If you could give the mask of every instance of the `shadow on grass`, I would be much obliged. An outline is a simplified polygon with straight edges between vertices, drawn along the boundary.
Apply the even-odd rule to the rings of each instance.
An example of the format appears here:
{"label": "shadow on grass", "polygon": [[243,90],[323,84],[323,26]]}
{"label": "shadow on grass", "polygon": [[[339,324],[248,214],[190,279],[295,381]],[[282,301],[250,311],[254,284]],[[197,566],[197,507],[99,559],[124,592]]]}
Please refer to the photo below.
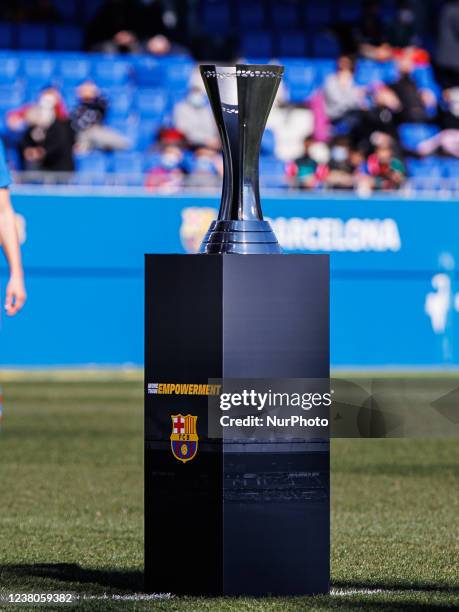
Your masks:
{"label": "shadow on grass", "polygon": [[29,578],[34,577],[54,580],[62,582],[85,584],[94,584],[103,587],[118,590],[135,592],[139,592],[143,591],[144,585],[144,572],[132,570],[130,571],[86,569],[77,564],[56,563],[54,564],[24,564],[0,566],[0,572],[4,580],[7,575],[13,576],[16,578]]}
{"label": "shadow on grass", "polygon": [[[369,606],[375,610],[388,610],[395,611],[426,609],[430,610],[450,608],[451,605],[439,603],[435,606],[433,602],[408,599],[410,590],[434,594],[445,594],[455,595],[459,593],[459,588],[426,583],[407,584],[406,582],[372,582],[344,580],[345,581],[333,581],[332,585],[333,590],[354,591],[356,593],[330,596],[320,596],[314,599],[314,610],[342,609],[349,611],[359,610],[364,606]],[[144,573],[136,570],[129,571],[86,569],[77,564],[56,563],[54,564],[24,564],[0,566],[1,583],[6,584],[10,578],[14,581],[28,583],[32,579],[40,579],[68,584],[69,590],[85,591],[85,585],[92,585],[108,591],[130,594],[144,592]],[[369,602],[370,592],[380,590],[387,595],[399,596],[394,600],[390,598],[385,601],[374,600]],[[304,609],[305,602],[302,597],[286,597],[286,601],[293,605],[298,601],[299,609]],[[212,604],[212,597],[201,598]],[[217,611],[219,603],[217,599],[214,604]],[[268,599],[281,602],[283,598]],[[247,598],[255,601],[263,598]],[[181,597],[174,601],[180,603]],[[406,593],[407,600],[402,597]],[[235,598],[235,604],[239,598]]]}

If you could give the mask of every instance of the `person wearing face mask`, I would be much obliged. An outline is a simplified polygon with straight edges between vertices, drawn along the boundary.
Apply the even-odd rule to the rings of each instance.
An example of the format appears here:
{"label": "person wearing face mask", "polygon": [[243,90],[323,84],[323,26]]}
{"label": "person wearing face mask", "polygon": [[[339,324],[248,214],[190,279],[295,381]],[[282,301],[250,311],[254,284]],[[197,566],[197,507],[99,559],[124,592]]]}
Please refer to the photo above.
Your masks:
{"label": "person wearing face mask", "polygon": [[327,187],[334,189],[343,189],[348,190],[353,188],[354,184],[354,168],[351,157],[351,151],[350,144],[347,138],[343,137],[338,137],[331,143],[330,154],[330,160],[328,166],[329,171],[326,181]]}
{"label": "person wearing face mask", "polygon": [[127,149],[130,145],[130,141],[123,134],[108,126],[104,125],[104,121],[107,111],[108,103],[105,97],[101,95],[99,88],[93,81],[87,80],[77,88],[78,104],[71,114],[71,126],[76,136],[76,149],[80,152],[84,153],[94,149],[99,149],[109,151]]}
{"label": "person wearing face mask", "polygon": [[174,193],[178,191],[182,188],[186,169],[183,149],[177,146],[171,144],[164,146],[160,153],[158,161],[148,172],[145,182],[145,187],[151,191],[155,191],[163,193]]}
{"label": "person wearing face mask", "polygon": [[72,150],[74,138],[68,119],[60,116],[58,110],[61,100],[59,92],[52,86],[42,91],[36,104],[29,107],[26,113],[26,122],[28,126],[22,138],[20,145],[25,170],[55,172],[71,172],[75,169]]}
{"label": "person wearing face mask", "polygon": [[327,115],[333,124],[342,123],[346,128],[347,132],[351,132],[361,120],[361,112],[365,107],[365,90],[361,87],[357,86],[354,76],[354,72],[355,68],[353,58],[343,55],[338,60],[337,71],[327,77],[323,90]]}
{"label": "person wearing face mask", "polygon": [[185,137],[187,142],[192,148],[205,147],[216,149],[220,148],[220,144],[217,129],[205,91],[199,84],[192,84],[189,92],[186,98],[175,105],[173,112],[173,119],[174,127],[182,133]]}

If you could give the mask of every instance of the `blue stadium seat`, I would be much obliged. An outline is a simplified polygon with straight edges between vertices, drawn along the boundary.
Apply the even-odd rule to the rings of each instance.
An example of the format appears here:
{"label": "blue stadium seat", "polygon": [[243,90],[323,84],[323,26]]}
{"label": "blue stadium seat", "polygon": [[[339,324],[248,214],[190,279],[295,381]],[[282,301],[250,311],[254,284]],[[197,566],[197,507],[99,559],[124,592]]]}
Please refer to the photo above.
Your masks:
{"label": "blue stadium seat", "polygon": [[306,42],[304,33],[299,31],[293,31],[279,34],[277,44],[278,52],[281,56],[292,57],[304,57],[306,54]]}
{"label": "blue stadium seat", "polygon": [[119,86],[120,87],[102,88],[103,93],[107,99],[109,112],[111,116],[119,118],[122,117],[126,117],[133,108],[133,93],[131,89],[127,87]]}
{"label": "blue stadium seat", "polygon": [[381,17],[383,21],[388,21],[392,20],[395,16],[397,8],[397,0],[383,0],[381,3]]}
{"label": "blue stadium seat", "polygon": [[8,147],[6,150],[6,156],[9,169],[17,170],[21,170],[21,159],[19,151],[17,147]]}
{"label": "blue stadium seat", "polygon": [[442,159],[440,157],[441,161],[440,163],[443,170],[445,176],[455,179],[459,179],[459,159],[448,158]]}
{"label": "blue stadium seat", "polygon": [[406,163],[409,175],[416,178],[425,179],[441,179],[448,175],[447,169],[445,167],[443,158],[433,157],[429,157],[422,159],[416,159],[408,158]]}
{"label": "blue stadium seat", "polygon": [[358,85],[365,86],[369,84],[373,84],[377,82],[384,81],[385,74],[384,69],[380,62],[365,59],[357,61],[355,78]]}
{"label": "blue stadium seat", "polygon": [[262,156],[268,156],[273,157],[275,148],[275,137],[273,132],[269,129],[265,129],[264,133],[262,138],[260,151]]}
{"label": "blue stadium seat", "polygon": [[82,30],[79,27],[71,25],[56,25],[51,28],[51,45],[53,49],[67,51],[77,51],[82,49],[84,44],[84,38]]}
{"label": "blue stadium seat", "polygon": [[311,96],[318,88],[313,84],[305,84],[293,84],[288,87],[289,95],[289,100],[294,103],[303,103],[308,100]]}
{"label": "blue stadium seat", "polygon": [[156,89],[139,89],[136,94],[136,107],[141,116],[152,119],[153,118],[160,118],[163,114],[167,105],[167,95],[163,91]]}
{"label": "blue stadium seat", "polygon": [[53,4],[58,12],[60,17],[65,21],[72,22],[76,22],[80,16],[82,12],[82,7],[78,0],[53,0]]}
{"label": "blue stadium seat", "polygon": [[163,67],[163,71],[167,80],[168,88],[170,87],[177,90],[183,90],[188,88],[188,84],[195,64],[188,58],[174,58],[166,62]]}
{"label": "blue stadium seat", "polygon": [[105,3],[105,0],[79,0],[83,6],[83,13],[85,22],[91,21],[99,10],[101,6]]}
{"label": "blue stadium seat", "polygon": [[238,23],[241,28],[253,31],[263,29],[265,22],[265,8],[262,0],[239,0],[238,9]]}
{"label": "blue stadium seat", "polygon": [[112,171],[118,174],[138,174],[142,175],[144,166],[144,158],[142,153],[134,151],[122,151],[113,153],[113,164]]}
{"label": "blue stadium seat", "polygon": [[231,14],[230,8],[228,0],[202,0],[201,9],[201,23],[204,31],[210,34],[227,34],[231,28],[230,26]]}
{"label": "blue stadium seat", "polygon": [[156,136],[162,125],[160,120],[151,119],[153,120],[146,119],[141,122],[137,140],[136,144],[136,148],[141,151],[144,151],[154,144]]}
{"label": "blue stadium seat", "polygon": [[36,88],[51,83],[53,80],[56,68],[56,62],[49,54],[36,53],[38,54],[29,54],[23,59],[22,66],[22,71],[24,76],[27,80],[29,86]]}
{"label": "blue stadium seat", "polygon": [[103,88],[117,86],[125,85],[129,78],[131,71],[131,64],[126,60],[110,58],[98,59],[94,60],[93,63],[91,73],[92,77],[99,87]]}
{"label": "blue stadium seat", "polygon": [[137,85],[141,87],[148,87],[159,86],[164,83],[164,76],[165,68],[163,63],[156,59],[151,57],[134,58],[134,75]]}
{"label": "blue stadium seat", "polygon": [[312,35],[312,53],[314,57],[321,58],[337,58],[340,52],[340,48],[336,36],[332,32],[326,31],[318,32]]}
{"label": "blue stadium seat", "polygon": [[0,112],[5,112],[19,106],[24,103],[24,89],[19,85],[14,85],[2,84],[0,87]]}
{"label": "blue stadium seat", "polygon": [[298,13],[298,2],[295,0],[272,0],[271,11],[271,28],[283,30],[298,27],[299,14]]}
{"label": "blue stadium seat", "polygon": [[75,155],[75,163],[77,172],[88,175],[102,175],[107,172],[109,165],[109,157],[104,153],[99,151],[95,151],[82,155]]}
{"label": "blue stadium seat", "polygon": [[61,89],[61,92],[66,106],[69,111],[72,111],[78,105],[78,100],[76,90],[74,86],[71,86]]}
{"label": "blue stadium seat", "polygon": [[0,22],[0,49],[10,49],[14,47],[15,39],[15,27],[11,23],[5,22]]}
{"label": "blue stadium seat", "polygon": [[338,19],[343,22],[350,23],[354,23],[359,22],[362,14],[363,3],[362,0],[346,0],[343,2],[338,2],[337,7]]}
{"label": "blue stadium seat", "polygon": [[434,125],[418,123],[420,124],[402,124],[399,128],[399,133],[401,142],[404,147],[409,150],[415,151],[420,143],[425,140],[432,137],[439,132],[439,128]]}
{"label": "blue stadium seat", "polygon": [[19,59],[3,52],[2,52],[0,56],[0,81],[3,82],[6,80],[13,80],[17,78],[20,68],[20,64]]}
{"label": "blue stadium seat", "polygon": [[438,100],[441,94],[441,90],[436,80],[431,66],[417,67],[413,72],[413,77],[417,84],[419,88],[423,89],[427,89],[431,91],[436,95]]}
{"label": "blue stadium seat", "polygon": [[296,61],[286,58],[282,58],[282,62],[285,66],[285,75],[284,79],[288,86],[303,85],[315,85],[317,80],[318,73],[316,63],[315,61],[307,60]]}
{"label": "blue stadium seat", "polygon": [[317,74],[316,83],[317,86],[322,86],[327,77],[331,74],[336,71],[336,61],[329,59],[322,59],[324,60],[316,59],[315,62],[316,76]]}
{"label": "blue stadium seat", "polygon": [[155,151],[145,155],[144,162],[144,166],[145,170],[149,170],[155,168],[159,166],[161,161],[161,156],[159,152]]}
{"label": "blue stadium seat", "polygon": [[259,31],[257,32],[249,32],[241,36],[240,50],[242,55],[254,58],[263,57],[273,57],[273,49],[271,32]]}
{"label": "blue stadium seat", "polygon": [[62,56],[58,64],[58,73],[60,78],[62,79],[66,86],[74,86],[86,79],[90,77],[90,62],[82,53],[81,55],[69,56]]}
{"label": "blue stadium seat", "polygon": [[284,163],[274,158],[262,157],[260,159],[260,181],[261,187],[272,188],[281,188],[286,186],[285,167]]}
{"label": "blue stadium seat", "polygon": [[398,79],[399,73],[397,63],[394,61],[387,61],[389,62],[384,62],[379,65],[382,70],[382,77],[385,83],[389,83],[393,82]]}
{"label": "blue stadium seat", "polygon": [[285,163],[274,157],[265,157],[260,160],[260,172],[262,181],[261,182],[263,186],[276,187],[281,187],[285,185]]}
{"label": "blue stadium seat", "polygon": [[20,49],[27,50],[44,50],[48,48],[49,44],[49,30],[47,25],[41,24],[23,23],[18,26],[18,45]]}
{"label": "blue stadium seat", "polygon": [[305,23],[309,26],[322,26],[329,25],[332,20],[332,4],[331,0],[306,0],[308,1],[303,3],[303,10]]}

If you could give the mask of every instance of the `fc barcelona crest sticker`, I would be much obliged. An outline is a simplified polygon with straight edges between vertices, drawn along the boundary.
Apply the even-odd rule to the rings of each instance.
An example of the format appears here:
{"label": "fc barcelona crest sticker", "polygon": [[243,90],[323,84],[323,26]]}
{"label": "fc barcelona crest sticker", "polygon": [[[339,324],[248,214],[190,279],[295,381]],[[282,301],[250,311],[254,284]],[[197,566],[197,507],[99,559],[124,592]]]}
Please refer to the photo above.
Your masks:
{"label": "fc barcelona crest sticker", "polygon": [[198,447],[198,437],[196,428],[197,416],[177,414],[178,415],[171,415],[172,425],[172,430],[170,438],[171,442],[171,449],[173,454],[176,459],[184,463],[193,459],[196,455]]}

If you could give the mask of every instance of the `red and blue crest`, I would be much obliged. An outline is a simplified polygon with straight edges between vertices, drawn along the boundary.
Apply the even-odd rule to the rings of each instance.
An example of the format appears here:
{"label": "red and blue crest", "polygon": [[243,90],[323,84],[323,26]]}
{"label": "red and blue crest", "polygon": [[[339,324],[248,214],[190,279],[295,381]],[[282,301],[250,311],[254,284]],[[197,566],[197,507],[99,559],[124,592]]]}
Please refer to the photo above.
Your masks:
{"label": "red and blue crest", "polygon": [[170,438],[171,442],[171,449],[173,454],[176,459],[184,463],[188,462],[195,457],[198,449],[198,438],[196,426],[198,416],[177,414],[171,415],[172,425],[172,430]]}

